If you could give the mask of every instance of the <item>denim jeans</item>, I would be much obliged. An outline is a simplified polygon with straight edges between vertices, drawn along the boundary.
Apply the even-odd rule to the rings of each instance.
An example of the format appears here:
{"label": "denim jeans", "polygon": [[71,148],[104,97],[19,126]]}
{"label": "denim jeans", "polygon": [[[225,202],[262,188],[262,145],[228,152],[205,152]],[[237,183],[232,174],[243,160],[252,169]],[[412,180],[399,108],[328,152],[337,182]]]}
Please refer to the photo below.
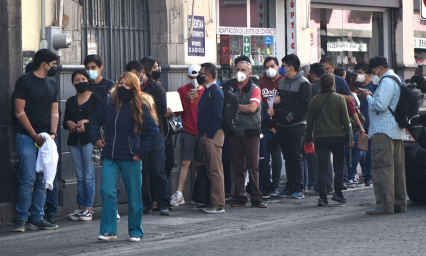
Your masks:
{"label": "denim jeans", "polygon": [[290,193],[299,192],[303,193],[304,185],[304,166],[303,157],[304,153],[303,148],[303,141],[305,134],[306,127],[303,123],[302,125],[298,125],[287,127],[277,126],[277,132],[285,163],[287,178],[286,191],[287,189]]}
{"label": "denim jeans", "polygon": [[354,180],[357,169],[358,164],[362,156],[363,152],[363,151],[356,149],[357,143],[358,132],[354,134],[354,146],[352,149],[352,165],[350,168],[350,147],[349,149],[347,142],[345,145],[346,169],[347,167],[348,173],[348,180]]}
{"label": "denim jeans", "polygon": [[[142,221],[143,207],[141,191],[142,181],[142,176],[141,171],[142,165],[142,161],[116,161],[105,157],[102,164],[101,183],[101,187],[100,191],[102,199],[102,209],[100,227],[100,234],[109,233],[117,235],[117,211],[116,198],[117,192],[115,187],[119,173],[122,170],[122,176],[128,199],[128,231],[130,236],[136,236],[142,238],[144,234],[142,227]],[[161,163],[164,167],[164,162]]]}
{"label": "denim jeans", "polygon": [[265,188],[264,179],[265,174],[269,172],[270,172],[269,157],[267,150],[268,138],[269,133],[268,130],[262,130],[263,137],[260,141],[259,156],[259,188]]}
{"label": "denim jeans", "polygon": [[[371,181],[372,179],[372,171],[371,152],[371,139],[369,139],[368,142],[368,152],[363,152],[362,156],[360,160],[360,164],[362,171],[364,179],[364,181]],[[366,134],[368,134],[368,132],[366,129]]]}
{"label": "denim jeans", "polygon": [[44,213],[43,209],[46,199],[46,189],[43,182],[44,178],[44,172],[36,173],[36,161],[38,152],[38,148],[35,146],[34,141],[31,137],[23,134],[17,133],[16,136],[16,146],[17,152],[20,158],[17,172],[18,192],[18,197],[16,209],[17,211],[17,220],[28,221],[28,217],[31,216],[31,222],[37,222],[42,220]]}
{"label": "denim jeans", "polygon": [[[149,153],[147,158],[148,162],[149,170],[143,170],[142,168],[143,180],[142,195],[145,206],[152,208],[153,197],[155,198],[159,208],[160,207],[166,207],[170,205],[170,197],[168,187],[168,183],[165,170],[165,148],[164,135],[159,133],[158,139],[155,145]],[[155,196],[151,191],[150,187],[152,184],[155,188]],[[152,179],[150,178],[150,174],[152,175]]]}
{"label": "denim jeans", "polygon": [[344,146],[345,142],[344,137],[323,137],[314,139],[316,153],[317,153],[319,165],[318,187],[320,198],[327,198],[327,187],[326,189],[327,181],[327,174],[330,167],[329,165],[329,161],[330,151],[333,155],[333,161],[335,174],[334,181],[334,186],[336,194],[341,194],[341,192],[343,181],[344,157]]}
{"label": "denim jeans", "polygon": [[[314,188],[315,191],[318,191],[318,182],[319,166],[317,152],[314,153],[306,154],[308,162],[309,182],[309,186]],[[332,192],[334,191],[333,186],[334,173],[333,172],[333,165],[331,161],[331,153],[330,151],[328,161],[329,161],[328,165],[329,167],[326,178],[327,183],[326,188],[327,186],[327,192]]]}
{"label": "denim jeans", "polygon": [[91,162],[92,151],[94,146],[90,143],[82,146],[79,139],[77,146],[68,146],[71,154],[75,169],[77,178],[77,190],[78,192],[77,197],[77,201],[79,205],[80,209],[83,208],[90,209],[92,208],[95,192],[95,166]]}

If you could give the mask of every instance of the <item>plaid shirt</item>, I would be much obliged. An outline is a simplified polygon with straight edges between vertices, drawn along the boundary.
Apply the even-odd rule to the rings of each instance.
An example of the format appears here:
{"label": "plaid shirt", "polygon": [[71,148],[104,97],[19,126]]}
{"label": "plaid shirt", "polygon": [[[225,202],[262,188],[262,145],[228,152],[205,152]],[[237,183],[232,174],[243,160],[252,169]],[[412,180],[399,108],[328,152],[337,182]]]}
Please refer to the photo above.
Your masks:
{"label": "plaid shirt", "polygon": [[395,140],[403,140],[405,137],[405,129],[399,127],[392,114],[387,107],[389,107],[394,111],[396,108],[400,95],[400,87],[395,81],[390,78],[383,78],[384,76],[395,75],[394,71],[391,69],[384,74],[380,80],[379,85],[376,90],[373,97],[367,95],[367,99],[369,106],[369,116],[370,120],[369,133],[369,138],[371,138],[374,134],[379,133],[385,134],[391,138]]}

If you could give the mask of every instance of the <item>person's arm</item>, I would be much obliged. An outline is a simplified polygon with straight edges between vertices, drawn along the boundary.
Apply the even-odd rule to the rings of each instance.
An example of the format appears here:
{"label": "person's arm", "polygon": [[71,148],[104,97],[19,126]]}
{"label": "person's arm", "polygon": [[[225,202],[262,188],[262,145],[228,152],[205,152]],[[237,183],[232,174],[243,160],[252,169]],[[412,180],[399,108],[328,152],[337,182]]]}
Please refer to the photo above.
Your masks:
{"label": "person's arm", "polygon": [[179,116],[184,113],[186,109],[190,102],[190,99],[188,99],[190,92],[189,93],[185,95],[181,86],[178,90],[179,95],[181,100],[182,106],[183,111],[177,112],[174,113],[176,114],[174,115]]}
{"label": "person's arm", "polygon": [[[52,103],[51,112],[51,125],[50,129],[51,133],[57,133],[57,129],[59,120],[59,113],[58,102],[54,102]],[[57,137],[53,135],[52,139],[54,139]]]}
{"label": "person's arm", "polygon": [[[109,97],[106,97],[98,107],[94,114],[93,115],[90,119],[91,123],[89,130],[89,134],[90,140],[93,145],[97,145],[97,142],[102,140],[102,137],[100,133],[101,128],[105,121],[104,118],[105,113]],[[103,144],[105,145],[105,141]]]}
{"label": "person's arm", "polygon": [[71,119],[70,108],[74,106],[71,105],[73,104],[71,100],[69,98],[68,101],[66,103],[65,112],[63,122],[62,124],[64,129],[69,131],[71,133],[75,132],[77,127],[77,123],[76,125]]}
{"label": "person's arm", "polygon": [[382,79],[380,86],[377,88],[373,96],[373,97],[369,95],[365,97],[369,104],[369,108],[376,111],[382,112],[387,110],[393,97],[395,93],[395,88],[393,80],[390,79],[392,78],[384,78],[386,79]]}
{"label": "person's arm", "polygon": [[352,99],[351,95],[338,94],[340,95],[344,98],[347,103],[353,102],[352,101]]}
{"label": "person's arm", "polygon": [[[143,126],[142,128],[146,136],[135,153],[139,158],[140,159],[146,158],[146,157],[150,151],[155,145],[158,139],[159,131],[159,129],[151,114],[146,106],[143,106],[142,109],[143,113],[142,118],[143,122]],[[133,159],[137,160],[137,157]]]}
{"label": "person's arm", "polygon": [[221,129],[222,115],[223,104],[224,100],[224,96],[221,89],[217,89],[212,92],[212,97],[211,99],[213,111],[212,122],[210,128],[207,133],[206,136],[211,140],[212,140],[218,130]]}
{"label": "person's arm", "polygon": [[315,108],[314,104],[310,104],[307,116],[307,123],[305,136],[306,140],[305,138],[306,143],[310,143],[313,142],[313,137],[314,121],[314,116]]}
{"label": "person's arm", "polygon": [[167,113],[167,106],[166,93],[162,87],[160,85],[156,84],[155,85],[155,89],[154,94],[156,94],[151,96],[153,96],[155,101],[157,114],[159,118]]}
{"label": "person's arm", "polygon": [[350,121],[349,119],[347,105],[345,101],[343,98],[339,99],[341,107],[340,108],[340,119],[344,128],[346,140],[350,141],[350,133],[351,135],[350,129],[351,129],[349,125]]}
{"label": "person's arm", "polygon": [[306,82],[304,82],[300,84],[299,91],[298,95],[299,95],[300,102],[299,106],[295,107],[292,112],[289,112],[287,116],[289,121],[291,122],[295,119],[300,118],[306,114],[308,110],[311,98],[311,94],[312,92],[310,83]]}
{"label": "person's arm", "polygon": [[254,113],[258,107],[258,104],[254,102],[250,102],[249,104],[239,104],[239,111],[246,113]]}

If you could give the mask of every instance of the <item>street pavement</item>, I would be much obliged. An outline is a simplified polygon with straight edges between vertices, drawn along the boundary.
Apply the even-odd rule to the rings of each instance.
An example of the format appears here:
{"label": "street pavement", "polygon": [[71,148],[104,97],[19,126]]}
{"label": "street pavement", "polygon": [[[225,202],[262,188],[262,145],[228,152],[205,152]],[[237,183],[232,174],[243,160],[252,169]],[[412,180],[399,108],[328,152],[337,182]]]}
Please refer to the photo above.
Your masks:
{"label": "street pavement", "polygon": [[370,186],[343,192],[349,203],[341,204],[329,200],[330,205],[326,207],[317,207],[318,196],[308,196],[302,200],[274,198],[266,201],[269,208],[263,209],[250,207],[230,208],[228,201],[225,214],[208,214],[194,210],[195,206],[189,205],[174,207],[171,216],[160,216],[158,211],[143,216],[144,238],[139,242],[128,242],[127,223],[127,204],[119,205],[120,219],[118,225],[118,239],[110,241],[97,241],[99,228],[101,208],[96,208],[93,220],[88,222],[68,220],[64,218],[58,220],[59,229],[50,231],[35,231],[27,229],[25,233],[13,233],[11,224],[0,226],[0,255],[266,255],[426,255],[426,245],[424,237],[426,236],[426,205],[409,202],[408,213],[382,216],[367,216],[364,211],[373,207],[375,202],[373,190]]}

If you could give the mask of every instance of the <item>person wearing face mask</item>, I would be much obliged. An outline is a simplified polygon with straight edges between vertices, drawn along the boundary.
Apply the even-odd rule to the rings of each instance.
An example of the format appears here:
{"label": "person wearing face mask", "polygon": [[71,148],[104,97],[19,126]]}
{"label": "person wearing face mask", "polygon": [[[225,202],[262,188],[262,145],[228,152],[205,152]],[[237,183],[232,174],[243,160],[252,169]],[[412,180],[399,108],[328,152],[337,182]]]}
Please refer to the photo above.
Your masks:
{"label": "person wearing face mask", "polygon": [[[90,122],[90,139],[91,143],[103,149],[102,153],[104,157],[102,166],[101,185],[100,191],[102,199],[102,208],[99,240],[108,240],[117,239],[116,197],[117,193],[114,186],[121,171],[128,199],[128,231],[130,236],[129,241],[134,242],[140,241],[144,234],[141,223],[143,211],[141,188],[142,184],[142,161],[156,144],[159,131],[158,126],[158,121],[153,98],[149,95],[140,91],[139,78],[131,72],[125,72],[120,76],[117,85],[111,90],[111,96],[104,99],[97,109]],[[101,137],[100,128],[105,125],[105,140]],[[140,133],[146,134],[146,138],[140,143]]]}
{"label": "person wearing face mask", "polygon": [[183,112],[176,112],[177,116],[181,115],[182,118],[183,132],[181,136],[181,162],[178,176],[176,192],[172,195],[170,203],[173,206],[177,206],[185,204],[185,201],[182,192],[187,176],[189,166],[192,160],[194,162],[194,166],[197,167],[201,165],[202,161],[202,152],[201,141],[198,130],[197,125],[198,103],[205,89],[203,86],[198,84],[197,79],[201,66],[199,65],[191,65],[188,70],[188,77],[191,82],[178,88],[178,93],[179,93],[183,109]]}
{"label": "person wearing face mask", "polygon": [[[376,87],[373,82],[370,78],[371,74],[364,73],[368,70],[368,64],[366,61],[362,61],[355,66],[354,71],[359,74],[360,78],[359,85],[358,83],[358,88],[370,90],[371,94],[375,92]],[[371,153],[371,139],[369,139],[369,148],[368,152],[363,152],[360,162],[361,167],[363,175],[364,181],[365,186],[372,186]],[[360,110],[365,119],[364,127],[366,134],[369,134],[370,119],[369,116],[369,108],[368,101],[362,97],[358,97],[360,102]]]}
{"label": "person wearing face mask", "polygon": [[89,84],[89,77],[85,70],[75,70],[72,75],[71,80],[78,94],[69,98],[66,103],[63,124],[64,129],[69,131],[69,135],[67,143],[72,157],[77,178],[77,201],[79,205],[79,209],[68,215],[68,218],[72,220],[81,220],[85,221],[92,220],[92,208],[95,191],[95,167],[91,162],[93,146],[90,142],[89,133],[90,124],[89,119],[95,112],[102,100],[99,95],[88,90]]}
{"label": "person wearing face mask", "polygon": [[380,77],[380,82],[374,94],[365,89],[359,88],[358,92],[361,97],[367,100],[369,107],[370,126],[368,135],[371,140],[373,185],[376,199],[376,208],[365,212],[369,215],[374,215],[398,213],[405,213],[407,209],[405,174],[404,146],[403,139],[405,139],[405,129],[401,128],[396,121],[390,110],[395,111],[397,105],[400,97],[401,89],[397,83],[393,79],[387,76],[397,76],[389,65],[386,58],[381,56],[377,56],[369,59],[369,67],[366,73],[371,73]]}
{"label": "person wearing face mask", "polygon": [[[267,154],[265,158],[267,162],[267,166],[268,170],[265,173],[263,178],[260,182],[261,190],[264,198],[268,196],[277,196],[279,192],[278,191],[281,175],[282,162],[281,149],[276,136],[276,130],[277,118],[275,114],[277,110],[276,104],[273,109],[268,109],[268,114],[273,118],[268,121],[268,126],[269,134],[264,134],[264,136],[270,137]],[[284,77],[279,74],[279,64],[277,58],[269,56],[265,60],[263,65],[265,72],[263,76],[259,79],[262,86],[261,90],[262,98],[262,102],[268,107],[268,98],[277,96],[278,82]],[[272,176],[269,170],[269,159],[272,158]]]}
{"label": "person wearing face mask", "polygon": [[[159,125],[159,135],[155,147],[151,150],[147,156],[148,159],[146,168],[143,168],[143,184],[142,189],[143,191],[144,213],[149,213],[153,210],[159,210],[161,215],[170,215],[169,207],[170,205],[170,194],[168,188],[167,176],[165,170],[165,139],[164,135],[165,125],[161,117],[167,113],[167,107],[166,94],[163,88],[153,80],[153,75],[158,68],[158,63],[151,57],[145,57],[140,61],[143,67],[142,73],[143,75],[142,80],[141,91],[152,96],[155,102]],[[146,138],[146,134],[141,134],[141,142]]]}
{"label": "person wearing face mask", "polygon": [[[28,216],[31,216],[31,220],[30,229],[38,229],[45,230],[58,228],[58,226],[50,222],[55,222],[57,211],[58,202],[57,199],[57,186],[56,177],[53,184],[53,189],[48,197],[44,181],[44,172],[36,173],[36,162],[38,151],[38,147],[42,146],[46,140],[39,134],[46,133],[57,143],[57,130],[59,118],[59,111],[58,107],[59,97],[59,86],[53,78],[57,74],[56,62],[58,58],[55,53],[47,49],[41,49],[35,54],[31,69],[33,71],[22,75],[17,80],[13,94],[15,114],[17,119],[16,124],[16,149],[20,160],[17,172],[18,190],[18,196],[16,208],[17,212],[16,222],[13,231],[24,232]],[[46,201],[47,209],[46,211],[47,220],[43,219],[44,214],[43,207]]]}
{"label": "person wearing face mask", "polygon": [[116,84],[111,80],[102,77],[101,72],[103,69],[103,63],[100,56],[95,54],[86,56],[84,60],[84,65],[87,72],[89,76],[89,90],[96,93],[101,96],[102,100],[110,94],[110,89]]}

